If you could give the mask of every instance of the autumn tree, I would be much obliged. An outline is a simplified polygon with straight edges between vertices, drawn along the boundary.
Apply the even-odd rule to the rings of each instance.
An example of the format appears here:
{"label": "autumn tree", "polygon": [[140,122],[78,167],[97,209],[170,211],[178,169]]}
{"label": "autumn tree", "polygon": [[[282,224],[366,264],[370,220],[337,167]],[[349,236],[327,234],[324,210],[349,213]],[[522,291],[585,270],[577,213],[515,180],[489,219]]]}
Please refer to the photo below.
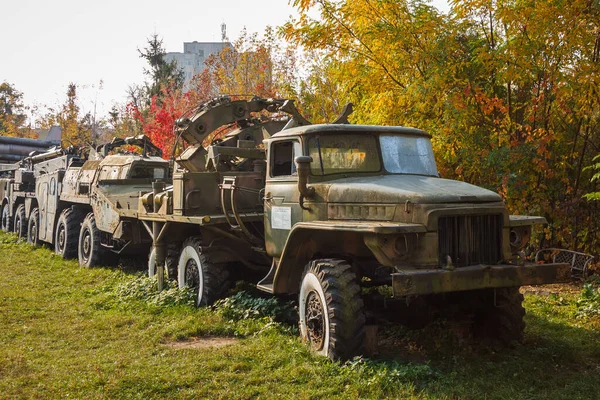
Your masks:
{"label": "autumn tree", "polygon": [[[570,2],[536,1],[455,0],[450,15],[443,15],[425,1],[350,0],[297,0],[293,2],[300,16],[283,27],[287,39],[321,55],[320,63],[326,66],[327,76],[342,100],[355,102],[354,122],[416,126],[432,133],[440,170],[444,176],[469,181],[501,192],[512,212],[545,215],[551,223],[546,235],[554,244],[576,248],[593,249],[599,240],[597,210],[582,199],[583,194],[594,189],[584,168],[598,152],[600,143],[598,135],[599,99],[600,8],[592,2],[580,0]],[[316,87],[324,88],[322,69],[313,69],[312,81]],[[307,96],[308,108],[317,107],[319,99]]]}
{"label": "autumn tree", "polygon": [[96,144],[97,140],[95,130],[96,124],[92,116],[89,112],[84,114],[82,113],[78,104],[77,87],[76,83],[69,83],[67,89],[65,102],[57,108],[49,108],[47,113],[38,120],[41,127],[47,129],[56,124],[62,128],[62,144],[64,148],[71,145],[83,146]]}
{"label": "autumn tree", "polygon": [[23,102],[23,94],[7,81],[0,84],[0,135],[4,136],[23,137],[33,137],[33,132],[26,124],[27,118],[26,114],[27,108]]}

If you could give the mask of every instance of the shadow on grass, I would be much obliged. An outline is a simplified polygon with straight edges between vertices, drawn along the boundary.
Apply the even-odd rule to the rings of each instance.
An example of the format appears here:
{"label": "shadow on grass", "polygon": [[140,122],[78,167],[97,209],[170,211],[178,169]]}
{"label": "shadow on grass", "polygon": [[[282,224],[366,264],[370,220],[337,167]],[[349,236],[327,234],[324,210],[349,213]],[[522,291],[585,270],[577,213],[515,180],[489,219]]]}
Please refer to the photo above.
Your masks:
{"label": "shadow on grass", "polygon": [[374,360],[381,362],[404,362],[431,366],[438,372],[435,379],[420,383],[416,382],[416,387],[423,395],[446,398],[520,398],[583,399],[600,398],[600,336],[597,331],[546,320],[534,314],[528,314],[525,342],[512,348],[495,349],[457,337],[451,324],[439,320],[422,329],[412,330],[397,326],[384,327],[379,342],[382,354]]}

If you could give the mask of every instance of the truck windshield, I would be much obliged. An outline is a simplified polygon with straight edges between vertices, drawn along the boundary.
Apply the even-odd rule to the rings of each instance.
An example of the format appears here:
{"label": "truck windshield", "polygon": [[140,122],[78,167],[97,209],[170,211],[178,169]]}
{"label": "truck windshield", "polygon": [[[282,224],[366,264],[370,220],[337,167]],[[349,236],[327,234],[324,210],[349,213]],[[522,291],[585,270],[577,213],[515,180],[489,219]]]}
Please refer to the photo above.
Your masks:
{"label": "truck windshield", "polygon": [[384,167],[390,173],[438,176],[437,168],[430,140],[426,137],[395,135],[380,135],[380,141]]}
{"label": "truck windshield", "polygon": [[129,173],[129,178],[134,179],[164,179],[166,175],[166,168],[153,165],[137,164],[132,167]]}
{"label": "truck windshield", "polygon": [[356,172],[376,172],[381,170],[381,164],[377,147],[377,143],[376,136],[367,134],[326,134],[328,135],[313,136],[308,140],[309,153],[313,160],[311,164],[311,173],[314,175],[323,175],[339,173]]}

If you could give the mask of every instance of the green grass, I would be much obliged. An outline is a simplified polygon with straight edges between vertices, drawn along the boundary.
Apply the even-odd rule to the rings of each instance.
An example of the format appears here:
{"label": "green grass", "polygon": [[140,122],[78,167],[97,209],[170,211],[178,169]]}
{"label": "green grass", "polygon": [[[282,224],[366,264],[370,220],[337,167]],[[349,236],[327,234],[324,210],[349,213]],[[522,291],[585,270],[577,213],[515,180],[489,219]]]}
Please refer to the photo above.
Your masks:
{"label": "green grass", "polygon": [[[389,350],[387,358],[372,360],[359,359],[345,364],[335,363],[313,356],[299,339],[295,325],[277,322],[258,305],[245,313],[235,312],[236,304],[249,301],[238,297],[216,309],[196,309],[189,306],[187,294],[174,290],[160,296],[152,294],[151,281],[117,268],[82,269],[73,261],[63,261],[47,249],[16,243],[13,236],[0,233],[0,398],[308,398],[473,398],[580,399],[600,398],[600,317],[593,313],[581,313],[577,305],[578,293],[526,296],[527,319],[526,342],[515,349],[496,351],[457,340],[442,322],[418,331],[396,326],[385,326],[381,329]],[[239,337],[239,342],[220,348],[175,348],[168,343],[204,336]],[[289,311],[281,301],[282,311]]]}

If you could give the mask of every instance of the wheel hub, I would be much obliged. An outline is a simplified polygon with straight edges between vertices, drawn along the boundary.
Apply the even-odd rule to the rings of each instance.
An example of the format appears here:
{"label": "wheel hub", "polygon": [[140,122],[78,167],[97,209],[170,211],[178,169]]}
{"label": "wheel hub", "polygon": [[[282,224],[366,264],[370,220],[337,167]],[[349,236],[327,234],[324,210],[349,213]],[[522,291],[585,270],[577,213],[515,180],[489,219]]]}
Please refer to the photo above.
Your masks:
{"label": "wheel hub", "polygon": [[200,281],[198,267],[196,262],[192,258],[186,263],[185,272],[185,282],[187,286],[193,289],[196,293],[199,291]]}
{"label": "wheel hub", "polygon": [[2,210],[1,225],[1,229],[7,231],[9,227],[8,226],[8,217],[9,219],[8,207],[4,206]]}
{"label": "wheel hub", "polygon": [[309,341],[313,350],[318,351],[323,348],[325,337],[325,327],[324,308],[319,296],[315,291],[311,291],[307,297],[305,307],[306,305],[306,321],[307,333]]}
{"label": "wheel hub", "polygon": [[86,229],[84,232],[83,244],[82,247],[83,251],[82,253],[84,260],[88,260],[91,248],[91,236],[89,230]]}
{"label": "wheel hub", "polygon": [[59,227],[58,236],[58,247],[60,252],[62,252],[64,248],[65,244],[65,237],[66,239],[65,229],[64,225],[61,224]]}

